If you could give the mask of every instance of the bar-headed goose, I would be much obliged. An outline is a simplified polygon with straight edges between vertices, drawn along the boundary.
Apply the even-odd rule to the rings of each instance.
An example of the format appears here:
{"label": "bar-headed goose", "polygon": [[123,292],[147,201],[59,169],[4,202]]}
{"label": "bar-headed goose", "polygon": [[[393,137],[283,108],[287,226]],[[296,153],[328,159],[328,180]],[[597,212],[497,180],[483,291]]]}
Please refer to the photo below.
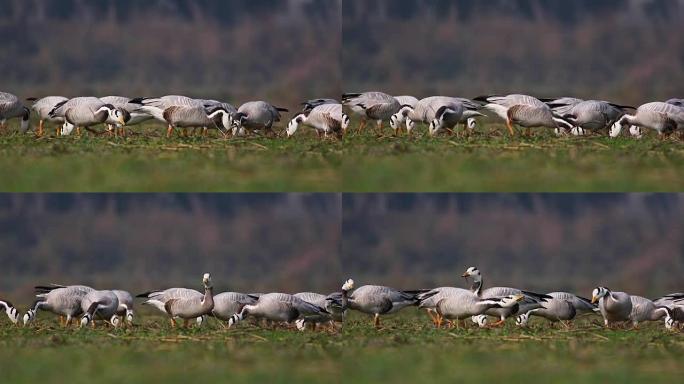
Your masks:
{"label": "bar-headed goose", "polygon": [[126,124],[126,112],[122,109],[106,103],[95,97],[76,97],[63,102],[56,105],[49,114],[50,117],[63,117],[65,122],[62,128],[61,134],[66,135],[70,134],[75,126],[77,133],[80,133],[80,127],[87,128],[91,126],[103,123],[108,120],[117,122],[122,126]]}
{"label": "bar-headed goose", "polygon": [[552,322],[573,320],[578,315],[586,313],[593,313],[599,311],[595,304],[592,304],[590,300],[573,294],[568,292],[552,292],[547,295],[553,298],[547,300],[541,308],[530,310],[529,312],[520,314],[516,320],[516,324],[520,326],[526,326],[531,315],[542,317]]}
{"label": "bar-headed goose", "polygon": [[275,106],[265,101],[251,101],[243,104],[238,108],[238,112],[233,116],[233,135],[243,135],[245,130],[258,131],[265,131],[270,134],[273,134],[272,128],[273,124],[281,120],[281,112],[288,112],[289,110],[285,108]]}
{"label": "bar-headed goose", "polygon": [[340,104],[339,100],[328,98],[319,98],[317,99],[311,99],[301,103],[302,107],[302,112],[307,112],[320,105],[329,104]]}
{"label": "bar-headed goose", "polygon": [[499,317],[499,321],[491,324],[491,326],[498,326],[503,324],[507,318],[531,311],[530,310],[543,307],[547,300],[551,299],[551,296],[509,287],[491,287],[483,290],[483,280],[481,272],[475,267],[469,267],[462,276],[467,279],[469,276],[474,280],[471,286],[471,290],[474,294],[483,299],[507,296],[512,295],[522,295],[525,297],[515,305],[499,308],[492,308],[486,312],[487,315]]}
{"label": "bar-headed goose", "polygon": [[[100,98],[104,103],[113,105],[123,111],[124,111],[124,119],[127,127],[140,124],[153,118],[153,116],[142,109],[139,101],[143,99],[139,98],[135,99],[123,96],[106,96]],[[125,137],[125,128],[117,121],[112,121],[112,119],[108,119],[104,122],[108,125],[108,130],[116,135],[120,134]]]}
{"label": "bar-headed goose", "polygon": [[223,292],[213,296],[214,303],[214,307],[211,313],[217,319],[224,321],[229,321],[232,315],[238,313],[247,305],[255,304],[259,296],[255,295],[236,292]]}
{"label": "bar-headed goose", "polygon": [[588,100],[569,105],[556,102],[547,103],[553,108],[556,106],[569,106],[570,108],[559,113],[564,119],[573,125],[571,132],[575,136],[584,135],[586,131],[602,131],[609,128],[625,114],[627,109],[636,109],[633,107],[614,104],[606,101],[591,100]]}
{"label": "bar-headed goose", "polygon": [[[401,125],[405,122],[407,133],[410,134],[415,127],[417,123],[422,123],[435,125],[429,129],[434,131],[438,125],[443,125],[447,123],[451,124],[454,122],[446,119],[455,115],[448,113],[444,116],[444,122],[433,122],[438,116],[438,110],[443,113],[458,109],[464,110],[458,122],[465,123],[468,129],[474,129],[475,125],[475,119],[468,115],[480,106],[468,99],[443,96],[431,96],[420,100],[414,105],[402,105],[398,111],[390,117],[390,124],[396,135],[399,131]],[[478,113],[476,115],[482,115]]]}
{"label": "bar-headed goose", "polygon": [[98,319],[109,321],[112,326],[117,327],[119,326],[121,321],[117,313],[119,306],[119,301],[117,296],[112,290],[93,290],[86,294],[81,301],[81,310],[83,313],[80,323],[81,328],[90,324],[95,328],[95,320]]}
{"label": "bar-headed goose", "polygon": [[2,308],[5,312],[9,319],[13,324],[17,325],[19,321],[19,314],[18,310],[14,307],[12,303],[6,300],[4,300],[0,299],[0,308]]}
{"label": "bar-headed goose", "polygon": [[454,287],[438,287],[417,295],[419,302],[418,308],[426,309],[428,315],[435,326],[440,328],[442,320],[441,316],[437,313],[436,309],[439,302],[443,299],[450,296],[460,294],[464,291],[471,292],[466,289]]}
{"label": "bar-headed goose", "polygon": [[[229,111],[219,106],[212,110],[208,110],[203,106],[172,106],[163,111],[163,116],[168,125],[167,132],[167,137],[170,137],[175,128],[205,128],[211,126],[216,126],[224,134],[231,128],[232,116]],[[220,119],[221,124],[216,125],[216,121]]]}
{"label": "bar-headed goose", "polygon": [[23,323],[26,325],[35,319],[38,309],[50,311],[60,316],[60,323],[67,327],[71,321],[71,319],[82,314],[81,301],[86,295],[95,290],[89,286],[77,285],[66,286],[58,285],[50,285],[48,286],[36,286],[36,299],[31,307],[23,317]]}
{"label": "bar-headed goose", "polygon": [[666,306],[658,306],[652,301],[644,297],[634,295],[630,295],[632,306],[631,312],[629,318],[635,328],[638,327],[638,322],[649,321],[657,321],[667,317],[672,318],[674,313]]}
{"label": "bar-headed goose", "polygon": [[684,99],[678,98],[672,98],[665,101],[665,102],[669,104],[675,105],[680,107],[684,107]]}
{"label": "bar-headed goose", "polygon": [[[201,300],[203,296],[202,293],[196,290],[187,288],[167,288],[169,289],[151,291],[139,294],[135,297],[148,299],[141,304],[144,305],[149,305],[155,308],[165,314],[168,315],[165,305],[169,300],[178,298],[185,299],[190,299]],[[199,326],[203,323],[204,319],[203,317],[197,317],[196,320],[197,325]]]}
{"label": "bar-headed goose", "polygon": [[443,297],[437,302],[436,310],[439,315],[447,319],[457,321],[457,327],[459,327],[460,321],[480,315],[491,309],[511,308],[517,306],[525,297],[521,294],[506,295],[501,297],[481,298],[472,292],[465,290],[457,292],[453,292]]}
{"label": "bar-headed goose", "polygon": [[607,288],[601,286],[594,289],[592,293],[592,303],[598,302],[599,309],[604,319],[604,324],[609,327],[616,322],[624,322],[630,320],[630,316],[632,309],[632,302],[630,298],[630,295],[624,292],[614,292]]}
{"label": "bar-headed goose", "polygon": [[511,95],[501,96],[494,95],[477,97],[472,100],[485,102],[484,108],[493,112],[505,121],[510,134],[514,135],[513,125],[517,125],[528,128],[537,127],[546,127],[556,129],[556,133],[560,133],[562,129],[572,130],[572,124],[555,115],[549,106],[540,100],[532,96],[519,94],[509,94]]}
{"label": "bar-headed goose", "polygon": [[184,326],[187,327],[189,319],[193,319],[200,318],[211,313],[214,307],[213,294],[213,289],[210,274],[206,272],[203,277],[204,293],[201,297],[193,297],[185,298],[177,297],[167,300],[164,304],[164,308],[174,328],[176,324],[174,319],[179,318],[184,319]]}
{"label": "bar-headed goose", "polygon": [[297,325],[299,329],[304,329],[307,324],[312,324],[315,330],[317,324],[327,323],[332,331],[335,329],[335,322],[342,323],[346,312],[342,309],[341,292],[336,292],[326,296],[322,294],[311,292],[302,292],[293,295],[309,303],[325,309],[329,313],[318,315],[305,317],[297,320]]}
{"label": "bar-headed goose", "polygon": [[33,103],[31,107],[36,113],[39,119],[39,123],[37,135],[42,136],[44,132],[45,121],[50,123],[57,124],[55,134],[58,135],[62,124],[64,123],[64,118],[60,116],[52,117],[48,116],[57,104],[67,101],[68,99],[62,96],[48,96],[39,99],[32,97],[27,99],[28,101],[32,101]]}
{"label": "bar-headed goose", "polygon": [[615,137],[619,135],[621,130],[626,126],[634,126],[652,129],[658,132],[659,135],[669,134],[679,130],[684,129],[684,107],[680,107],[676,105],[662,102],[650,102],[642,105],[638,107],[634,115],[626,114],[621,117],[613,126],[610,136]]}
{"label": "bar-headed goose", "polygon": [[404,308],[410,306],[419,305],[419,300],[418,295],[428,290],[418,290],[404,291],[384,286],[370,285],[364,285],[350,292],[354,287],[354,281],[349,279],[342,285],[342,305],[343,309],[351,309],[366,313],[374,316],[374,323],[375,327],[380,327],[380,316],[382,315],[395,313]]}
{"label": "bar-headed goose", "polygon": [[192,107],[203,106],[203,102],[200,100],[180,95],[167,95],[165,96],[150,98],[141,98],[129,100],[133,103],[139,104],[142,111],[150,115],[155,119],[166,124],[166,121],[163,115],[165,110],[173,106],[187,106]]}
{"label": "bar-headed goose", "polygon": [[313,127],[320,138],[322,134],[326,138],[330,135],[334,135],[338,138],[341,138],[343,130],[343,125],[345,118],[348,123],[348,117],[342,113],[342,104],[322,104],[311,109],[306,112],[299,113],[289,122],[286,131],[287,137],[291,137],[297,130],[299,125],[302,124]]}
{"label": "bar-headed goose", "polygon": [[346,106],[355,114],[361,116],[362,120],[359,131],[363,130],[367,124],[367,120],[371,120],[376,121],[377,131],[382,133],[382,122],[391,118],[391,116],[398,112],[402,106],[397,99],[383,92],[365,92],[363,93],[344,93],[342,99],[342,104]]}
{"label": "bar-headed goose", "polygon": [[[266,319],[275,322],[283,322],[289,324],[298,319],[310,316],[318,316],[327,315],[328,313],[325,309],[316,305],[307,302],[293,295],[284,293],[268,293],[260,296],[255,304],[245,305],[241,311],[230,318],[228,324],[230,327],[249,316]],[[297,327],[301,330],[304,325],[297,322]]]}
{"label": "bar-headed goose", "polygon": [[[446,129],[452,132],[459,123],[463,123],[467,132],[473,131],[476,126],[476,122],[475,117],[485,117],[487,116],[475,110],[480,107],[466,99],[462,99],[465,101],[457,101],[450,105],[446,105],[439,108],[436,113],[435,117],[430,124],[428,131],[430,135],[434,136]],[[465,104],[469,102],[472,104]]]}
{"label": "bar-headed goose", "polygon": [[24,133],[29,129],[30,111],[27,107],[25,107],[18,97],[10,93],[0,92],[0,130],[4,130],[6,127],[6,121],[13,118],[21,118],[20,132]]}
{"label": "bar-headed goose", "polygon": [[117,296],[118,302],[118,306],[116,314],[122,319],[123,319],[125,324],[129,325],[133,325],[134,313],[134,301],[133,297],[130,292],[121,290],[111,290]]}

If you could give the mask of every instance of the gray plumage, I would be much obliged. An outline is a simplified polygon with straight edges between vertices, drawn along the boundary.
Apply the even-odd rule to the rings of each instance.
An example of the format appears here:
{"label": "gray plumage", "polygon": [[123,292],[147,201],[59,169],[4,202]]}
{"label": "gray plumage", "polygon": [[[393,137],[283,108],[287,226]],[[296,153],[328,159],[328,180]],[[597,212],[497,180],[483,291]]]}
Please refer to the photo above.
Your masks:
{"label": "gray plumage", "polygon": [[320,105],[329,104],[340,104],[340,102],[334,99],[326,98],[321,98],[317,99],[311,99],[306,101],[300,104],[303,106],[302,111],[303,112],[307,112]]}
{"label": "gray plumage", "polygon": [[[232,117],[229,112],[219,107],[209,113],[203,105],[197,106],[172,106],[163,111],[163,116],[169,127],[170,132],[173,128],[190,127],[201,127],[218,126],[222,127],[222,132],[230,129]],[[215,117],[221,116],[219,125],[217,126]]]}
{"label": "gray plumage", "polygon": [[657,321],[667,316],[669,312],[665,306],[658,306],[651,300],[641,296],[631,295],[630,299],[632,306],[631,311],[629,315],[629,319],[635,327],[639,322],[648,321]]}
{"label": "gray plumage", "polygon": [[684,129],[684,107],[680,107],[676,105],[662,102],[650,102],[642,105],[638,107],[634,115],[626,114],[616,123],[622,128],[628,125],[652,129],[658,132],[658,134],[665,134],[675,132],[673,131]]}
{"label": "gray plumage", "polygon": [[347,93],[343,95],[342,104],[349,107],[354,113],[371,120],[380,121],[389,120],[392,115],[398,112],[401,105],[397,99],[383,92],[367,92],[363,93]]}
{"label": "gray plumage", "polygon": [[541,307],[520,314],[516,320],[516,324],[523,326],[526,325],[530,315],[542,317],[552,322],[573,320],[577,314],[585,312],[593,312],[595,306],[586,299],[577,296],[571,293],[565,292],[552,292],[547,294],[551,299],[545,300]]}
{"label": "gray plumage", "polygon": [[[153,118],[153,116],[142,109],[140,104],[133,101],[135,99],[123,96],[107,96],[99,98],[104,102],[119,108],[127,113],[126,122],[125,120],[127,126],[136,125],[149,120]],[[110,124],[118,125],[117,121],[111,121],[108,119],[107,123]]]}
{"label": "gray plumage", "polygon": [[243,104],[239,107],[237,112],[233,118],[233,134],[243,134],[245,129],[254,131],[265,130],[270,132],[274,123],[281,121],[281,112],[288,112],[286,108],[277,107],[264,101],[251,101]]}
{"label": "gray plumage", "polygon": [[97,97],[76,97],[56,105],[49,115],[52,117],[62,116],[65,120],[65,126],[63,127],[62,134],[69,134],[74,127],[88,127],[106,122],[108,118],[119,123],[121,125],[125,125],[125,114],[124,110],[105,103]]}
{"label": "gray plumage", "polygon": [[[622,117],[630,107],[613,104],[605,101],[591,100],[587,100],[572,105],[570,109],[561,113],[562,117],[569,122],[575,127],[593,131],[602,130],[608,128]],[[548,104],[552,106],[555,104]]]}
{"label": "gray plumage", "polygon": [[214,307],[212,311],[213,316],[221,320],[228,321],[231,317],[233,315],[240,312],[245,305],[255,304],[258,298],[258,296],[243,293],[233,292],[224,292],[214,296]]}
{"label": "gray plumage", "polygon": [[399,96],[394,96],[394,98],[398,101],[401,106],[408,106],[415,107],[419,100],[416,97],[408,95],[403,95]]}
{"label": "gray plumage", "polygon": [[83,326],[88,324],[96,319],[100,319],[110,321],[113,326],[118,326],[117,312],[119,307],[119,301],[117,296],[112,290],[92,290],[85,295],[81,301],[81,310],[83,314],[81,321],[81,325]]}
{"label": "gray plumage", "polygon": [[571,129],[572,125],[560,118],[554,115],[550,107],[540,100],[532,96],[519,94],[512,94],[504,96],[481,96],[474,99],[485,103],[484,108],[493,112],[505,121],[510,133],[513,134],[513,125],[518,125],[524,127],[545,127],[559,129]]}
{"label": "gray plumage", "polygon": [[130,292],[122,290],[111,290],[117,296],[119,303],[116,314],[125,320],[127,324],[132,324],[133,320],[134,310],[134,299]]}
{"label": "gray plumage", "polygon": [[404,291],[384,286],[372,285],[365,285],[358,288],[351,292],[354,287],[354,281],[350,278],[342,285],[342,308],[346,310],[347,308],[374,315],[374,326],[380,327],[380,315],[395,313],[400,310],[408,306],[418,305],[419,301],[418,295],[427,291],[427,290]]}
{"label": "gray plumage", "polygon": [[597,304],[592,304],[590,299],[584,298],[568,292],[551,292],[546,295],[550,296],[555,299],[565,300],[571,303],[576,310],[577,314],[592,313],[597,312]]}
{"label": "gray plumage", "polygon": [[438,111],[444,112],[451,111],[444,118],[449,118],[447,122],[452,127],[461,120],[463,113],[466,109],[476,109],[480,106],[469,99],[444,96],[431,96],[420,100],[412,107],[404,104],[390,119],[390,126],[397,132],[404,121],[406,125],[407,132],[411,132],[417,123],[422,123],[431,124],[438,116]]}
{"label": "gray plumage", "polygon": [[341,293],[335,293],[327,295],[311,292],[303,292],[294,294],[294,296],[309,303],[325,309],[329,313],[306,317],[305,319],[307,323],[320,323],[332,321],[341,322],[344,320],[345,311],[342,308],[341,297]]}
{"label": "gray plumage", "polygon": [[614,292],[604,287],[597,287],[592,294],[592,302],[598,301],[598,305],[600,312],[603,316],[605,325],[608,326],[615,322],[622,322],[630,320],[630,316],[632,309],[632,302],[630,298],[630,295],[624,292]]}
{"label": "gray plumage", "polygon": [[63,116],[57,116],[51,117],[50,112],[54,109],[57,104],[64,102],[68,100],[66,97],[60,96],[49,96],[38,99],[36,98],[31,98],[27,99],[34,102],[31,107],[36,114],[40,120],[49,122],[53,123],[62,124],[64,120]]}
{"label": "gray plumage", "polygon": [[553,112],[561,116],[567,113],[576,105],[584,101],[585,100],[577,98],[571,97],[560,97],[562,98],[543,99],[539,99],[546,103],[551,108]]}
{"label": "gray plumage", "polygon": [[4,127],[7,120],[14,118],[21,118],[20,132],[24,133],[29,129],[30,111],[27,107],[25,107],[18,97],[10,93],[0,92],[0,127]]}
{"label": "gray plumage", "polygon": [[323,308],[307,302],[290,294],[282,293],[268,293],[260,296],[256,303],[251,305],[245,305],[240,313],[233,315],[229,321],[229,327],[249,316],[266,319],[272,321],[290,323],[300,318],[311,316],[327,315],[327,311]]}
{"label": "gray plumage", "polygon": [[64,286],[58,285],[50,285],[48,286],[36,286],[37,295],[34,303],[24,316],[23,321],[25,325],[36,317],[38,309],[46,310],[61,316],[65,316],[67,321],[67,326],[71,319],[82,314],[81,301],[86,295],[94,290],[93,288],[81,285]]}
{"label": "gray plumage", "polygon": [[435,309],[440,301],[445,298],[452,296],[456,296],[461,294],[465,291],[466,292],[471,292],[465,289],[454,287],[438,287],[417,295],[419,302],[418,307],[424,309]]}
{"label": "gray plumage", "polygon": [[672,98],[668,100],[667,99],[666,103],[675,105],[680,107],[684,107],[684,99],[676,98]]}
{"label": "gray plumage", "polygon": [[518,305],[518,302],[523,299],[523,295],[507,295],[500,297],[486,298],[481,298],[472,292],[465,290],[457,291],[453,291],[449,294],[441,298],[437,303],[436,310],[439,315],[451,320],[462,320],[479,315],[493,309],[506,309]]}
{"label": "gray plumage", "polygon": [[323,104],[315,107],[307,112],[301,113],[296,116],[289,122],[286,130],[288,137],[293,135],[297,130],[299,125],[302,124],[309,126],[315,129],[319,135],[322,133],[326,136],[332,134],[341,137],[343,126],[343,121],[342,104]]}
{"label": "gray plumage", "polygon": [[140,104],[143,111],[153,116],[157,121],[166,122],[166,120],[163,115],[165,110],[174,106],[188,106],[192,107],[203,106],[202,101],[185,96],[179,95],[167,95],[162,97],[152,98],[144,98],[137,100]]}

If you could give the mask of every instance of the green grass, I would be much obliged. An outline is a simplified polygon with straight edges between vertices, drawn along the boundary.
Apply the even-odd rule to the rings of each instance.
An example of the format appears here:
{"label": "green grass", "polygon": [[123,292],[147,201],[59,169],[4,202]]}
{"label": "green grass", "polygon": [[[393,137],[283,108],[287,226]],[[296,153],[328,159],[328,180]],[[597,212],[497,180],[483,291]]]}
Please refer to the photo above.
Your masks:
{"label": "green grass", "polygon": [[560,383],[611,382],[679,382],[684,371],[684,337],[680,334],[665,331],[661,322],[642,325],[639,330],[607,330],[598,325],[598,318],[578,320],[572,329],[552,328],[543,320],[534,318],[527,330],[508,324],[503,329],[434,329],[424,313],[410,308],[395,316],[384,318],[383,330],[375,330],[366,316],[354,313],[340,333],[263,329],[244,323],[233,329],[224,329],[213,321],[201,329],[171,329],[163,317],[145,316],[141,323],[130,329],[61,329],[54,318],[43,313],[36,324],[28,329],[10,326],[4,318],[0,327],[0,371],[5,383],[57,382],[83,383],[160,382],[171,383],[224,382],[372,383],[383,382],[556,382]]}
{"label": "green grass", "polygon": [[[608,137],[570,137],[558,138],[548,129],[534,129],[532,137],[518,136],[510,139],[504,125],[488,124],[469,137],[444,136],[428,137],[426,127],[418,126],[412,137],[394,137],[387,127],[381,137],[369,131],[347,136],[345,143],[345,160],[342,170],[343,190],[359,192],[379,191],[396,192],[457,192],[580,192],[609,191],[619,192],[640,191],[682,191],[684,187],[684,142],[672,140],[661,141],[653,133],[638,141],[624,136],[615,140]],[[351,126],[352,133],[357,126]]]}
{"label": "green grass", "polygon": [[294,140],[275,138],[223,139],[214,130],[213,137],[164,137],[165,131],[159,124],[148,124],[131,129],[137,134],[124,139],[86,133],[80,137],[72,136],[61,137],[47,136],[37,139],[31,134],[24,135],[14,134],[0,136],[0,190],[12,192],[50,192],[54,191],[81,192],[104,191],[121,192],[140,191],[210,192],[214,191],[269,192],[292,191],[337,191],[342,187],[339,173],[342,143],[330,140],[322,141],[306,130]]}

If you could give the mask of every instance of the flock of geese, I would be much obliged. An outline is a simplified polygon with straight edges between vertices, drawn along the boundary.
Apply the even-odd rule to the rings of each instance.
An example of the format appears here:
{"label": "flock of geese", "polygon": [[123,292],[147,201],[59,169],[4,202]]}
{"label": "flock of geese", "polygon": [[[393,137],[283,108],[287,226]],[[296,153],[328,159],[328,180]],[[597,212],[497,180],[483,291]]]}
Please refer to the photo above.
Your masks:
{"label": "flock of geese", "polygon": [[[145,300],[142,304],[151,306],[166,316],[174,328],[177,320],[182,320],[187,328],[192,321],[199,326],[209,317],[213,317],[229,328],[248,318],[256,319],[272,326],[283,325],[301,330],[314,329],[319,325],[326,326],[333,331],[344,322],[347,310],[355,310],[372,316],[375,327],[381,327],[381,316],[395,313],[409,306],[416,306],[425,310],[436,327],[441,328],[445,322],[451,327],[466,326],[468,318],[479,327],[497,327],[514,317],[517,326],[526,326],[531,315],[568,326],[577,316],[598,314],[603,317],[606,328],[630,323],[636,329],[641,322],[664,320],[666,329],[677,330],[684,324],[684,293],[672,293],[654,300],[602,287],[593,289],[591,300],[566,292],[537,293],[510,287],[493,287],[485,288],[481,272],[475,267],[469,267],[462,276],[473,281],[469,288],[449,287],[415,290],[400,290],[380,285],[364,285],[357,288],[351,279],[344,282],[340,291],[325,295],[312,292],[288,293],[251,293],[225,292],[214,295],[211,277],[207,272],[202,278],[204,292],[188,288],[174,288],[150,291],[136,296]],[[36,317],[39,310],[52,312],[60,317],[60,323],[65,327],[75,320],[82,328],[100,321],[115,327],[132,325],[134,321],[134,298],[129,292],[118,290],[99,290],[83,285],[58,285],[36,286],[36,300],[23,316],[10,302],[0,299],[0,305],[14,324],[28,326]],[[496,318],[495,322],[489,324],[489,317]]]}
{"label": "flock of geese", "polygon": [[[635,138],[641,138],[645,129],[655,130],[661,136],[684,132],[684,99],[650,102],[636,108],[601,100],[585,100],[569,97],[543,99],[521,94],[480,96],[472,99],[443,96],[431,96],[420,100],[412,96],[392,96],[382,92],[344,93],[341,101],[325,98],[308,100],[302,103],[303,108],[288,123],[284,133],[288,137],[294,136],[300,125],[310,126],[321,137],[342,137],[350,123],[349,115],[342,110],[360,118],[359,132],[363,131],[369,121],[375,121],[378,133],[382,133],[383,123],[388,121],[396,136],[400,134],[403,124],[409,136],[419,122],[428,126],[428,135],[435,136],[445,132],[453,134],[460,123],[464,125],[464,132],[472,132],[477,126],[477,120],[491,113],[504,121],[510,135],[514,135],[516,125],[527,129],[541,127],[552,129],[557,136],[608,132],[609,136],[616,137],[624,130]],[[66,98],[61,96],[26,99],[33,104],[28,107],[14,94],[0,92],[0,128],[4,127],[8,119],[21,118],[20,131],[24,133],[28,130],[32,110],[38,117],[37,135],[43,135],[46,123],[55,124],[55,135],[69,135],[75,130],[79,135],[82,128],[92,132],[125,135],[125,128],[153,119],[167,126],[167,137],[180,127],[187,136],[187,128],[201,128],[199,132],[206,134],[208,129],[217,129],[224,135],[241,136],[260,133],[275,135],[273,125],[281,120],[281,113],[289,110],[263,101],[250,101],[237,108],[226,102],[173,95],[151,98],[132,98],[119,96]],[[91,128],[100,124],[105,124],[105,131],[97,131]]]}

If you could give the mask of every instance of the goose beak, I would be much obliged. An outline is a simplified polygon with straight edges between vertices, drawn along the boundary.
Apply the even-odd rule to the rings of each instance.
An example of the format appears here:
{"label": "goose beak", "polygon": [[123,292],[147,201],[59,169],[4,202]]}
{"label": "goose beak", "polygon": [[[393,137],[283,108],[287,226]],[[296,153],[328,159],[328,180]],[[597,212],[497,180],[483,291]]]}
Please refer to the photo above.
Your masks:
{"label": "goose beak", "polygon": [[123,117],[119,117],[118,122],[119,120],[119,122],[122,126],[126,125],[126,123]]}
{"label": "goose beak", "polygon": [[462,277],[466,278],[470,276],[471,275],[467,272],[464,272],[462,275]]}
{"label": "goose beak", "polygon": [[514,297],[515,301],[518,302],[522,301],[524,299],[524,295],[519,294],[515,296]]}
{"label": "goose beak", "polygon": [[594,304],[598,301],[598,298],[597,297],[592,295],[591,303]]}

